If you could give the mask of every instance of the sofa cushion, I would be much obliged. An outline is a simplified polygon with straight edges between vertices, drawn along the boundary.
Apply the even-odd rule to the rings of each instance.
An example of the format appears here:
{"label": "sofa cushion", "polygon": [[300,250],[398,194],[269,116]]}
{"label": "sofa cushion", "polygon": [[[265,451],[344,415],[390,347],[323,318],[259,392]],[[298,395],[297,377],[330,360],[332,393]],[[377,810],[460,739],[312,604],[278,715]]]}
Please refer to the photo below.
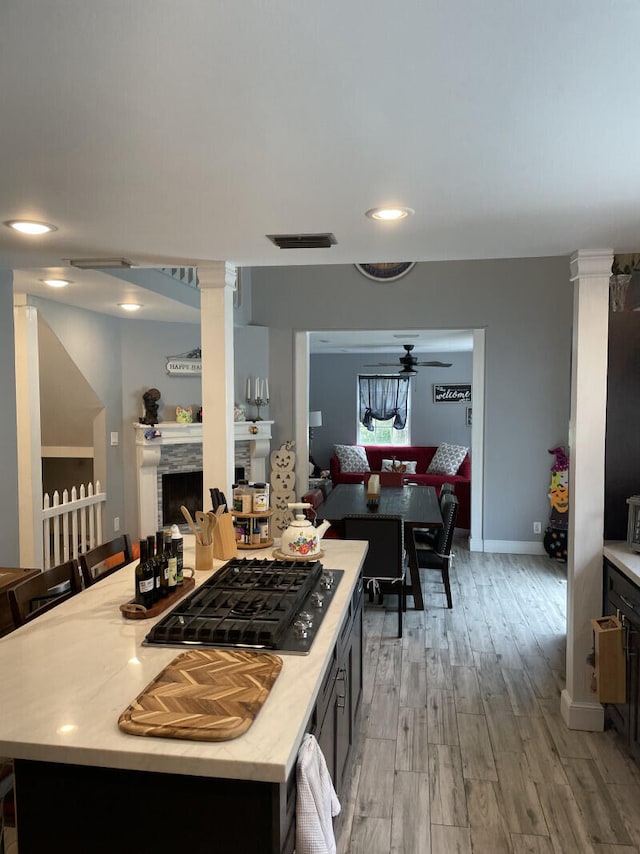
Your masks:
{"label": "sofa cushion", "polygon": [[427,474],[439,474],[452,476],[456,475],[461,464],[468,452],[468,448],[464,446],[452,445],[445,443],[441,443],[436,452],[427,469]]}
{"label": "sofa cushion", "polygon": [[382,459],[381,472],[399,471],[401,470],[408,474],[416,474],[417,461],[409,461],[394,459]]}
{"label": "sofa cushion", "polygon": [[340,462],[341,470],[347,472],[365,472],[370,471],[370,467],[364,447],[355,445],[335,445],[335,452]]}

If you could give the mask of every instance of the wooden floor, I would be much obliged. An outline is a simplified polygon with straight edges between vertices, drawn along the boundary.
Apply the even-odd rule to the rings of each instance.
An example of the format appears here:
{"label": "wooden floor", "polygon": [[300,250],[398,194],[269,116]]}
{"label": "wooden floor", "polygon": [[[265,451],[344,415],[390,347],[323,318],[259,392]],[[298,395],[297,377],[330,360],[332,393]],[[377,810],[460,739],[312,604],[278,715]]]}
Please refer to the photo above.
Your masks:
{"label": "wooden floor", "polygon": [[365,605],[365,666],[362,729],[350,785],[342,798],[342,812],[336,823],[337,854],[419,854],[455,852],[533,854],[640,854],[640,770],[619,749],[613,732],[587,733],[567,730],[559,715],[559,698],[565,677],[566,565],[544,557],[474,554],[457,542],[452,576],[453,610],[447,610],[438,572],[422,569],[426,611],[407,610],[403,640],[396,639],[397,616],[391,596],[387,608]]}

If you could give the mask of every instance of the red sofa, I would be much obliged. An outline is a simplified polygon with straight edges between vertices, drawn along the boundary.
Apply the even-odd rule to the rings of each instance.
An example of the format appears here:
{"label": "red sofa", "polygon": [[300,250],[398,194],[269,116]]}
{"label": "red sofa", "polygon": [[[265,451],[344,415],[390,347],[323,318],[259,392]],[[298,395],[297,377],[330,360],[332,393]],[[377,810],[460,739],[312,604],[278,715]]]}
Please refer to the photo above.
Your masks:
{"label": "red sofa", "polygon": [[[380,472],[383,459],[391,459],[395,456],[398,461],[416,461],[416,474],[406,474],[407,482],[430,485],[435,487],[439,495],[442,483],[450,483],[454,485],[459,504],[456,527],[470,529],[470,508],[471,462],[468,453],[459,467],[458,473],[454,476],[426,473],[427,468],[437,449],[437,446],[364,446],[371,471]],[[333,484],[363,482],[364,472],[350,472],[342,471],[338,457],[334,454],[330,459],[330,475]]]}

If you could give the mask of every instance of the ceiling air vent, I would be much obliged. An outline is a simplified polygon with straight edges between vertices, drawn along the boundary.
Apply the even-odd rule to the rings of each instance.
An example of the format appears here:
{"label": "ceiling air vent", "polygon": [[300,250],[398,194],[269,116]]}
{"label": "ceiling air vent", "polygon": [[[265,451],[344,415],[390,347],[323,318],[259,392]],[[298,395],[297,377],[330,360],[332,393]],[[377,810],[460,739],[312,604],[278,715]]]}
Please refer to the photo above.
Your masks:
{"label": "ceiling air vent", "polygon": [[312,249],[329,248],[338,242],[332,233],[317,233],[315,234],[290,234],[268,235],[265,236],[278,247],[282,249]]}
{"label": "ceiling air vent", "polygon": [[125,269],[131,268],[134,264],[126,259],[122,258],[86,258],[84,259],[67,259],[70,265],[82,269],[112,269],[116,268]]}

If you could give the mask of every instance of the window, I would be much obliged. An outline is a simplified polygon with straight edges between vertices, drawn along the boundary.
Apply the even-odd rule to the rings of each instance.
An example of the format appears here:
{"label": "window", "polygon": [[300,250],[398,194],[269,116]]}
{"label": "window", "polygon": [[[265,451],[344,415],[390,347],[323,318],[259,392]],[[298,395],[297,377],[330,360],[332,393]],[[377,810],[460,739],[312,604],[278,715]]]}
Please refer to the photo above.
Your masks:
{"label": "window", "polygon": [[363,445],[410,445],[409,424],[410,402],[410,386],[408,377],[358,375],[358,393],[359,397],[357,443]]}

